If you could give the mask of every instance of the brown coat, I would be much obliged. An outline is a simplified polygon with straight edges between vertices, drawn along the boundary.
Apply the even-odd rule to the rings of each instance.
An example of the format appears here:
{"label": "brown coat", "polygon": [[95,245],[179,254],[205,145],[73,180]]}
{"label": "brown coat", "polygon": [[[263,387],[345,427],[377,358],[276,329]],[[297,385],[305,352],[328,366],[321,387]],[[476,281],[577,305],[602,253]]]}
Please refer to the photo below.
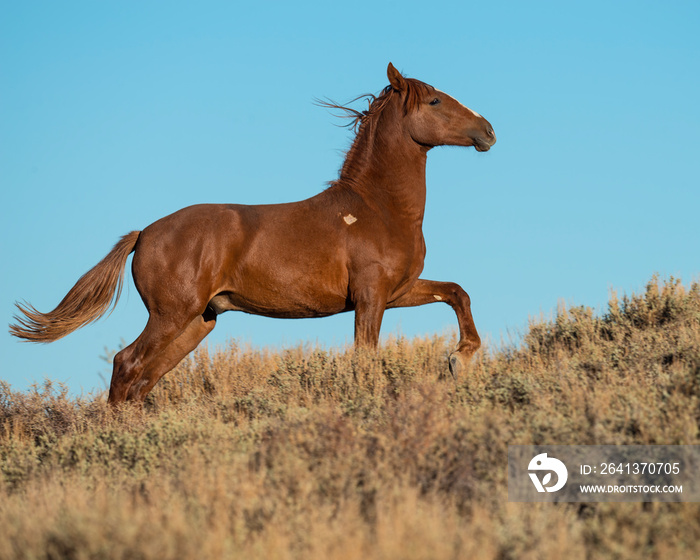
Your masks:
{"label": "brown coat", "polygon": [[426,251],[422,230],[426,193],[425,170],[428,150],[437,145],[471,146],[486,152],[496,141],[491,125],[482,117],[432,86],[404,77],[390,64],[387,71],[390,84],[363,114],[334,104],[326,104],[353,113],[358,132],[337,179],[328,189],[305,201],[283,204],[251,206],[224,204],[190,206],[163,218],[140,231],[125,235],[101,263],[84,275],[54,311],[43,314],[28,306],[17,305],[23,315],[10,332],[28,340],[46,342],[57,339],[100,317],[119,296],[127,255],[133,251],[132,278],[150,314],[147,325],[137,340],[115,356],[109,399],[114,404],[128,399],[143,400],[152,387],[213,329],[218,314],[231,310],[282,318],[321,317],[347,311],[355,311],[355,345],[374,347],[378,342],[383,314],[386,308],[414,306],[441,301],[455,309],[460,329],[460,343],[448,362],[454,375],[481,345],[470,311],[470,298],[458,284],[420,279]]}

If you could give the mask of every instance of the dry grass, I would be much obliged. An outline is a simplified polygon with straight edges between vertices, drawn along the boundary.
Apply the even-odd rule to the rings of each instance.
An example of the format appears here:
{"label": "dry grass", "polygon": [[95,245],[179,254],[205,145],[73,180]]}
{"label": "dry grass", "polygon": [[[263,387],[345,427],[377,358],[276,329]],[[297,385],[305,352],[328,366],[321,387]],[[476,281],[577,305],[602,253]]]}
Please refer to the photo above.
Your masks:
{"label": "dry grass", "polygon": [[161,382],[144,408],[130,406],[113,413],[100,398],[72,399],[50,383],[23,394],[0,389],[0,558],[144,558],[290,558],[387,559],[696,558],[700,556],[700,504],[523,504],[507,502],[506,464],[507,444],[698,444],[700,419],[700,285],[653,279],[644,294],[613,300],[601,318],[585,308],[561,309],[553,320],[532,323],[520,346],[481,352],[464,379],[440,381],[453,340],[438,338],[388,341],[377,355],[305,347],[277,352],[248,349],[233,344],[221,350],[199,349]]}

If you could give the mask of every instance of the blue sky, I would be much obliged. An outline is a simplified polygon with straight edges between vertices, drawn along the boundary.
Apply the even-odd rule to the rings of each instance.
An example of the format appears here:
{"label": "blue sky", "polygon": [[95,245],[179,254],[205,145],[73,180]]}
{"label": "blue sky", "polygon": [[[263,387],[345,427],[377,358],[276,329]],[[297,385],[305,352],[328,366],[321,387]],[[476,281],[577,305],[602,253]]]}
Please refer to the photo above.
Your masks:
{"label": "blue sky", "polygon": [[[641,290],[654,273],[682,278],[685,283],[699,279],[700,203],[700,4],[696,2],[411,2],[397,2],[21,2],[4,4],[0,21],[0,244],[0,309],[6,325],[10,323],[15,300],[27,300],[43,312],[53,308],[82,274],[98,262],[120,237],[184,206],[202,202],[272,203],[308,198],[335,178],[352,135],[329,112],[312,104],[316,96],[344,102],[387,85],[386,63],[446,91],[490,120],[498,136],[498,144],[486,154],[459,148],[435,148],[428,157],[428,197],[424,228],[428,251],[423,278],[457,281],[471,294],[476,325],[492,347],[524,331],[530,317],[552,314],[559,302],[590,305],[603,312],[611,289],[626,293]],[[4,330],[0,337],[0,378],[19,391],[46,378],[66,383],[75,394],[104,388],[111,369],[100,357],[105,349],[131,342],[144,327],[147,315],[129,276],[129,282],[113,315],[48,346],[20,343]],[[232,339],[255,346],[288,346],[303,342],[333,346],[352,342],[352,314],[304,321],[275,320],[228,312],[207,340],[213,347]],[[452,309],[438,305],[386,312],[382,333],[412,336],[457,328]]]}

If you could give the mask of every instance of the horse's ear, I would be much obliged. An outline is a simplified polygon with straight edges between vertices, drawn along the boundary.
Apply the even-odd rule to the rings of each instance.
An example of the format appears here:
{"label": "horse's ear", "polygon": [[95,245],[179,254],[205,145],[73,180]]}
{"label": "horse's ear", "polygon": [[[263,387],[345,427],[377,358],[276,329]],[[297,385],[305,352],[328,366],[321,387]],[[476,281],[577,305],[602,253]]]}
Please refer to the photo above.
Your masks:
{"label": "horse's ear", "polygon": [[404,78],[399,71],[395,68],[391,62],[389,62],[387,70],[387,74],[391,87],[395,90],[400,92],[406,90],[406,82]]}

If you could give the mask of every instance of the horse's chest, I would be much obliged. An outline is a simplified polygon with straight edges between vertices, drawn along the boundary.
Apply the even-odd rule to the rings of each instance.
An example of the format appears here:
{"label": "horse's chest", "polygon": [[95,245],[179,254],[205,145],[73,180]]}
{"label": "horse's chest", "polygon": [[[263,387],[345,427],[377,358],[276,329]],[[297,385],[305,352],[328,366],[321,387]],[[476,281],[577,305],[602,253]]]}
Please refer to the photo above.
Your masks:
{"label": "horse's chest", "polygon": [[390,236],[383,255],[387,274],[398,286],[407,283],[412,283],[419,276],[423,269],[426,252],[424,237],[420,228],[414,228]]}
{"label": "horse's chest", "polygon": [[424,260],[426,253],[426,247],[421,227],[416,227],[408,229],[394,239],[395,244],[393,248],[396,252],[399,259],[403,261],[407,267],[412,268],[418,267],[422,270]]}

